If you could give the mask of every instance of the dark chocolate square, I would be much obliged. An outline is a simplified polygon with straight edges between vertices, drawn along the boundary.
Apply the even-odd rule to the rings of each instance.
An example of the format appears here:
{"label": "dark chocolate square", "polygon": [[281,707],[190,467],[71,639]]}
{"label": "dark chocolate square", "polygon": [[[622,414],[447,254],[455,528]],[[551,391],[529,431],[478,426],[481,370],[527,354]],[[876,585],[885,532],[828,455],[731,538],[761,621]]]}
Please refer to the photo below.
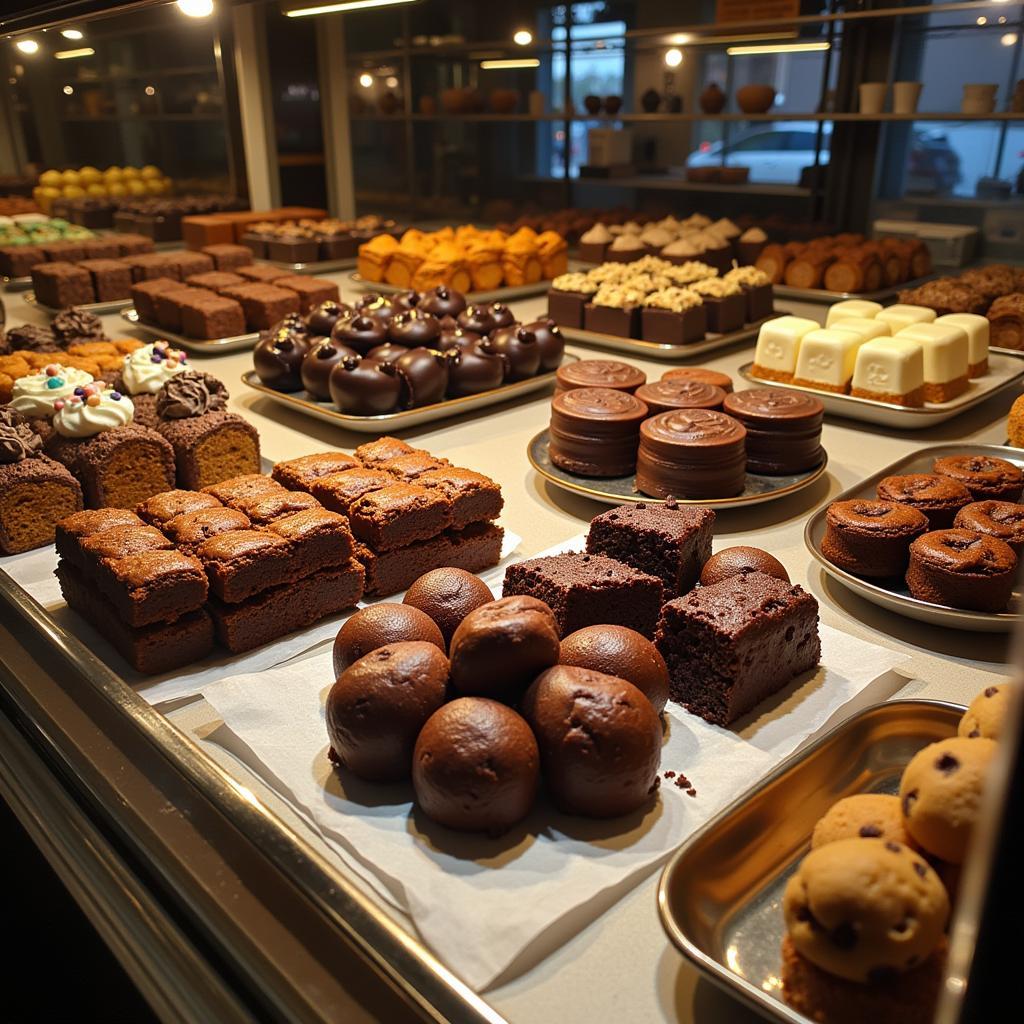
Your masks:
{"label": "dark chocolate square", "polygon": [[645,306],[641,311],[641,336],[643,340],[659,344],[682,345],[693,343],[704,339],[707,327],[705,308],[703,304],[684,311],[677,311]]}
{"label": "dark chocolate square", "polygon": [[584,307],[584,328],[589,331],[627,338],[639,337],[640,314],[638,307],[622,308],[600,306],[588,301]]}
{"label": "dark chocolate square", "polygon": [[566,327],[579,329],[583,327],[584,319],[584,307],[590,297],[586,293],[580,292],[551,289],[548,292],[548,316],[562,327]]}

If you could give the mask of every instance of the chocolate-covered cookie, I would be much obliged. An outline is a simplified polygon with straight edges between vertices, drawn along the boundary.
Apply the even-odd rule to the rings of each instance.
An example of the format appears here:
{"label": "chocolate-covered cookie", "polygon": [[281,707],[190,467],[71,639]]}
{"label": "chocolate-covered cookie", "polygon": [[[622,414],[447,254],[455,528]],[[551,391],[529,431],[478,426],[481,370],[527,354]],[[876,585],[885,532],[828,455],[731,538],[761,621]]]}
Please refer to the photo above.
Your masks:
{"label": "chocolate-covered cookie", "polygon": [[453,567],[443,567],[426,572],[410,586],[403,599],[403,603],[418,609],[428,615],[438,626],[446,642],[450,643],[456,629],[470,612],[494,600],[491,590],[480,578],[464,570]]}
{"label": "chocolate-covered cookie", "polygon": [[387,645],[405,641],[422,641],[434,644],[443,652],[445,648],[445,640],[435,622],[421,610],[410,605],[392,602],[382,602],[359,610],[344,623],[336,635],[333,651],[334,672],[337,677],[357,661],[372,651]]}
{"label": "chocolate-covered cookie", "polygon": [[335,364],[329,379],[330,396],[341,412],[353,415],[381,415],[397,410],[402,392],[402,383],[392,363],[384,363],[365,357],[347,356]]}

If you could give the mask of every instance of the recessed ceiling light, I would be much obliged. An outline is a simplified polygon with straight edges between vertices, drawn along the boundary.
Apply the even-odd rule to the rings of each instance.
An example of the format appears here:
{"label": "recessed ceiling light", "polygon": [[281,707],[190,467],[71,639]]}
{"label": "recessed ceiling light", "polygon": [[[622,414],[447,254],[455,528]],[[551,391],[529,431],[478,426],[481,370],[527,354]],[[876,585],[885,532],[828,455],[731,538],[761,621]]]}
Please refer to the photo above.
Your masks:
{"label": "recessed ceiling light", "polygon": [[15,44],[16,48],[22,53],[31,55],[37,53],[40,49],[39,44],[35,39],[28,38],[19,40]]}
{"label": "recessed ceiling light", "polygon": [[214,7],[213,0],[177,0],[177,7],[185,16],[193,18],[205,18],[212,14]]}
{"label": "recessed ceiling light", "polygon": [[64,38],[77,41],[83,39],[84,35],[82,31],[77,29],[69,28],[61,31],[61,34]]}
{"label": "recessed ceiling light", "polygon": [[513,40],[517,45],[526,46],[533,42],[533,34],[528,29],[520,29],[515,32],[513,36]]}
{"label": "recessed ceiling light", "polygon": [[359,76],[359,84],[365,88],[370,88],[374,82],[373,76],[368,73],[364,73]]}
{"label": "recessed ceiling light", "polygon": [[74,88],[70,85],[65,85],[62,90],[65,95],[70,96],[74,94]]}
{"label": "recessed ceiling light", "polygon": [[671,48],[666,51],[664,55],[664,62],[669,67],[678,67],[683,62],[683,54],[681,50],[677,48]]}

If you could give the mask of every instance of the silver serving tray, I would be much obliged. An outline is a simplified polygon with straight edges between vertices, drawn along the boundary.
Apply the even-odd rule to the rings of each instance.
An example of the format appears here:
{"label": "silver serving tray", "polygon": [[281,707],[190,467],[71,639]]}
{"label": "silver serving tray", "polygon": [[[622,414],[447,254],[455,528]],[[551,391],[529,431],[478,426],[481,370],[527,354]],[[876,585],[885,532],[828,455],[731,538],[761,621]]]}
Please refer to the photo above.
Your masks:
{"label": "silver serving tray", "polygon": [[[507,286],[491,290],[467,292],[465,297],[472,303],[507,302],[544,293],[550,286],[551,281],[546,279],[532,284],[517,286]],[[371,282],[364,280],[357,272],[349,275],[349,279],[356,288],[362,291],[375,291],[384,294],[396,294],[409,290],[383,282]]]}
{"label": "silver serving tray", "polygon": [[989,356],[989,374],[970,382],[967,392],[950,401],[942,403],[927,403],[921,408],[909,408],[879,401],[824,391],[808,387],[759,378],[753,372],[753,362],[746,363],[737,371],[746,380],[757,385],[791,390],[814,395],[822,401],[826,413],[901,430],[917,430],[944,422],[986,401],[992,397],[1014,389],[1024,377],[1024,352],[1009,353],[1005,351]]}
{"label": "silver serving tray", "polygon": [[811,1024],[809,1019],[783,1002],[780,981],[781,943],[785,931],[780,902],[788,878],[808,849],[813,826],[838,799],[859,793],[896,793],[905,766],[922,747],[955,734],[964,707],[931,700],[894,700],[866,708],[789,758],[695,833],[673,856],[663,871],[658,888],[658,907],[663,927],[678,950],[711,980],[764,1016],[790,1024]]}
{"label": "silver serving tray", "polygon": [[[281,405],[348,430],[378,435],[390,431],[413,427],[484,408],[541,391],[554,383],[556,375],[554,371],[473,395],[448,399],[438,403],[393,413],[371,416],[345,414],[337,410],[332,403],[317,400],[304,391],[288,393],[274,390],[261,382],[253,369],[241,376],[242,383]],[[562,363],[576,361],[580,357],[566,353]]]}
{"label": "silver serving tray", "polygon": [[263,258],[256,258],[255,263],[266,264],[280,269],[284,269],[293,273],[315,275],[323,273],[329,273],[352,268],[356,266],[357,260],[355,256],[341,259],[305,262],[292,262],[271,260]]}
{"label": "silver serving tray", "polygon": [[684,345],[665,344],[611,335],[578,328],[560,327],[563,336],[569,341],[617,350],[656,360],[680,361],[691,357],[703,355],[741,343],[755,340],[762,324],[781,315],[775,312],[769,317],[745,326],[741,329],[727,334],[707,334],[702,341]]}
{"label": "silver serving tray", "polygon": [[[647,496],[637,491],[635,474],[618,478],[598,478],[581,476],[564,471],[551,462],[549,454],[549,431],[545,429],[535,436],[528,445],[527,454],[532,467],[549,482],[562,489],[614,506],[630,503],[662,504],[664,500]],[[828,459],[826,454],[820,465],[804,473],[784,476],[774,476],[747,474],[745,489],[741,495],[727,498],[695,499],[676,499],[679,504],[730,509],[768,502],[794,493],[811,485],[825,473]]]}
{"label": "silver serving tray", "polygon": [[[81,304],[74,306],[74,308],[97,315],[101,315],[119,311],[132,304],[131,298]],[[62,310],[44,304],[38,301],[33,291],[27,291],[22,297],[24,302],[53,316],[59,314]]]}
{"label": "silver serving tray", "polygon": [[32,280],[30,276],[16,277],[2,276],[0,279],[6,292],[14,292],[23,291],[32,287]]}
{"label": "silver serving tray", "polygon": [[896,297],[900,291],[915,288],[939,275],[935,272],[927,275],[870,292],[844,292],[821,289],[808,289],[779,284],[772,285],[776,298],[781,298],[826,304],[852,299],[881,302]]}
{"label": "silver serving tray", "polygon": [[[1023,617],[1018,610],[995,613],[965,610],[935,604],[912,597],[902,581],[881,581],[859,577],[831,563],[821,552],[821,543],[825,532],[827,507],[822,507],[809,518],[804,531],[805,544],[824,572],[872,603],[899,614],[933,625],[979,632],[1008,632],[1014,629]],[[984,444],[948,444],[925,448],[898,460],[839,495],[836,501],[860,498],[875,499],[877,483],[884,477],[897,474],[930,473],[935,458],[954,455],[986,455],[1004,459],[1024,469],[1024,449]],[[1020,589],[1014,591],[1013,608],[1019,607]]]}
{"label": "silver serving tray", "polygon": [[253,348],[259,338],[259,332],[253,332],[241,335],[207,340],[190,338],[141,321],[135,307],[120,310],[121,317],[134,328],[155,339],[166,340],[194,353],[221,353]]}

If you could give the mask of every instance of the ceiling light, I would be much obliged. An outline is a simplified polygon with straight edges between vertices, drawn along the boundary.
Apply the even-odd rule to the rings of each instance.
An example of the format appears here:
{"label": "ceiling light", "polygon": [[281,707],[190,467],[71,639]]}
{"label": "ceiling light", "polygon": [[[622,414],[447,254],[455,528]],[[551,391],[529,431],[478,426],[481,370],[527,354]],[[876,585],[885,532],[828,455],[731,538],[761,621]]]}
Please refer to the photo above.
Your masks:
{"label": "ceiling light", "polygon": [[513,36],[514,43],[521,46],[526,46],[533,42],[533,35],[528,29],[520,29],[515,32]]}
{"label": "ceiling light", "polygon": [[1016,33],[1007,33],[1000,37],[1001,44],[1008,47],[1016,44],[1018,38]]}
{"label": "ceiling light", "polygon": [[74,88],[70,85],[65,85],[62,90],[65,95],[70,96],[74,94]]}
{"label": "ceiling light", "polygon": [[536,68],[540,66],[540,59],[532,58],[525,58],[523,59],[508,59],[484,60],[480,62],[480,68],[486,70],[513,69]]}
{"label": "ceiling light", "polygon": [[54,57],[59,60],[71,59],[91,56],[95,54],[95,50],[89,46],[77,49],[60,51],[54,52]]}
{"label": "ceiling light", "polygon": [[343,12],[355,10],[382,7],[413,2],[413,0],[345,0],[345,2],[339,2],[313,7],[296,9],[285,12],[287,16],[293,18]]}
{"label": "ceiling light", "polygon": [[69,29],[61,30],[61,35],[65,38],[71,40],[81,40],[84,36],[83,32],[77,29]]}
{"label": "ceiling light", "polygon": [[397,77],[393,76],[386,77],[385,83],[388,88],[393,89],[397,88],[399,83]]}
{"label": "ceiling light", "polygon": [[774,44],[728,47],[726,51],[729,56],[799,52],[827,51],[830,47],[830,42],[813,42],[811,43]]}
{"label": "ceiling light", "polygon": [[177,0],[177,6],[181,13],[188,17],[195,18],[203,18],[207,17],[213,13],[214,5],[213,0]]}
{"label": "ceiling light", "polygon": [[1001,25],[1006,23],[1006,19],[1007,20],[1005,16],[1000,16],[998,19],[998,23]]}
{"label": "ceiling light", "polygon": [[15,43],[16,48],[22,53],[31,55],[39,51],[39,44],[35,39],[28,38],[20,40]]}
{"label": "ceiling light", "polygon": [[149,85],[144,88],[144,94],[151,97],[155,95],[156,91],[155,86]]}
{"label": "ceiling light", "polygon": [[678,48],[671,48],[666,51],[664,55],[664,63],[669,67],[674,68],[680,66],[683,60],[683,52]]}
{"label": "ceiling light", "polygon": [[370,88],[374,82],[373,76],[368,73],[364,73],[359,76],[359,84],[365,88]]}

